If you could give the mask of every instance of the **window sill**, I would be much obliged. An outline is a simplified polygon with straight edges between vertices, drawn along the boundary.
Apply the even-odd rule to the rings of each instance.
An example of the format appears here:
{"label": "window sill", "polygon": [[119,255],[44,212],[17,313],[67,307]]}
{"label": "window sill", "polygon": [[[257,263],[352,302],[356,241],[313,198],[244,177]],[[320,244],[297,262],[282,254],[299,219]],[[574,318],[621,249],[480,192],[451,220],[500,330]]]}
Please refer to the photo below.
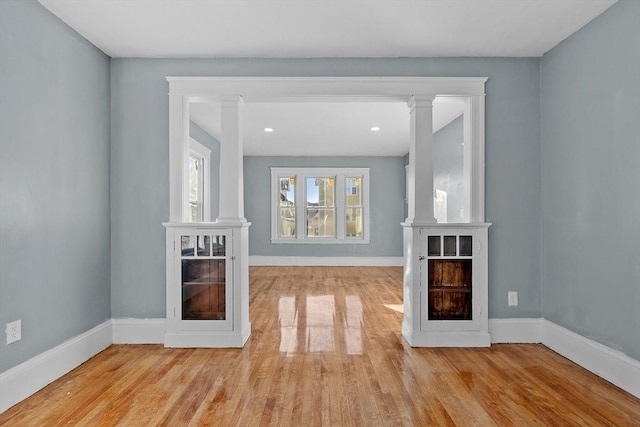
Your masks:
{"label": "window sill", "polygon": [[329,239],[323,238],[301,239],[273,239],[272,237],[271,242],[273,244],[335,244],[339,245],[346,244],[353,244],[357,245],[366,244],[370,244],[370,239]]}

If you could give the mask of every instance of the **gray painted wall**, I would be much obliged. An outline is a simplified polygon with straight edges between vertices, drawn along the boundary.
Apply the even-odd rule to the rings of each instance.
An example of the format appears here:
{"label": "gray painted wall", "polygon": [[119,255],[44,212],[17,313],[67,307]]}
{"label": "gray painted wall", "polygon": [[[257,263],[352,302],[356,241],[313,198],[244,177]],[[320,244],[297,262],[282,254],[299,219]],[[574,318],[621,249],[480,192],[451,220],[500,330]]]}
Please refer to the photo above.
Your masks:
{"label": "gray painted wall", "polygon": [[220,149],[220,145],[219,141],[199,126],[194,122],[190,120],[190,137],[194,139],[211,150],[210,169],[211,169],[210,174],[211,181],[209,184],[210,194],[211,220],[214,221],[218,217],[219,207],[219,197]]}
{"label": "gray painted wall", "polygon": [[88,330],[110,318],[109,132],[109,58],[34,1],[1,0],[0,5],[0,324],[2,332],[6,322],[22,319],[22,340],[9,345],[5,345],[4,332],[0,343],[0,371],[4,371]]}
{"label": "gray painted wall", "polygon": [[[404,169],[401,157],[256,157],[246,156],[244,160],[245,206],[245,216],[252,224],[249,230],[249,255],[294,256],[402,256],[403,247],[401,222],[403,221]],[[285,244],[271,244],[271,210],[270,167],[370,167],[370,244],[339,244],[335,245]]]}
{"label": "gray painted wall", "polygon": [[587,337],[624,352],[640,361],[640,2],[622,0],[543,57],[541,63],[542,220],[542,310],[545,318]]}
{"label": "gray painted wall", "polygon": [[447,222],[461,222],[460,209],[464,207],[464,196],[465,192],[463,180],[463,151],[464,147],[460,144],[463,142],[463,133],[464,121],[462,115],[434,134],[433,152],[434,154],[434,188],[442,190],[447,192]]}
{"label": "gray painted wall", "polygon": [[[164,227],[160,224],[169,217],[168,90],[166,75],[221,76],[487,76],[486,93],[486,219],[494,223],[490,230],[490,288],[490,317],[540,317],[540,151],[539,58],[444,58],[422,59],[392,59],[112,59],[112,150],[111,186],[112,254],[112,317],[165,317]],[[507,307],[507,290],[519,291],[520,307]],[[139,185],[131,186],[132,179]]]}

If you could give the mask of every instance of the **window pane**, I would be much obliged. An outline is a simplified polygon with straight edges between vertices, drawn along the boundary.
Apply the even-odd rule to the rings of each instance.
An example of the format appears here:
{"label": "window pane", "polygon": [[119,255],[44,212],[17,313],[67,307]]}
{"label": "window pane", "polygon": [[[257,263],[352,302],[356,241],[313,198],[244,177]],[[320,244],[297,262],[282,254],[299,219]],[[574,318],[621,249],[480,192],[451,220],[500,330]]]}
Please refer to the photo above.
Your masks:
{"label": "window pane", "polygon": [[306,178],[307,204],[306,215],[307,231],[307,236],[312,237],[335,237],[335,178],[331,177],[329,178]]}
{"label": "window pane", "polygon": [[189,202],[189,221],[192,222],[200,222],[201,218],[201,207],[199,203],[195,202]]}
{"label": "window pane", "polygon": [[312,237],[335,237],[335,232],[334,224],[335,222],[335,215],[334,208],[312,207],[307,207],[307,236]]}
{"label": "window pane", "polygon": [[345,179],[346,187],[346,206],[352,206],[357,207],[361,206],[361,177],[348,177]]}
{"label": "window pane", "polygon": [[189,157],[189,202],[198,202],[198,189],[199,185],[198,180],[199,176],[198,173],[199,163],[197,159],[193,157]]}
{"label": "window pane", "polygon": [[295,177],[288,178],[280,178],[280,191],[279,214],[280,222],[279,233],[280,237],[291,237],[295,236]]}
{"label": "window pane", "polygon": [[346,237],[363,237],[362,230],[362,207],[346,207]]}
{"label": "window pane", "polygon": [[202,207],[203,197],[203,159],[190,155],[189,160],[188,204],[188,222],[199,222],[203,221],[203,211]]}
{"label": "window pane", "polygon": [[362,193],[361,189],[362,181],[361,177],[346,177],[345,180],[345,203],[346,237],[363,237],[362,198]]}

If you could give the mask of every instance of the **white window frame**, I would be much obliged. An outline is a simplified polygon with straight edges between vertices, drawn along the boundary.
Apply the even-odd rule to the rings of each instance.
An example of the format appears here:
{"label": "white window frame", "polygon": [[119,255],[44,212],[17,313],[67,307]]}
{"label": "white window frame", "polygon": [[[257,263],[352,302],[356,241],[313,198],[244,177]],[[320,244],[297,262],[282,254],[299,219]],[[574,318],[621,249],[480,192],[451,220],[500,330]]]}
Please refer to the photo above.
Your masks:
{"label": "white window frame", "polygon": [[211,222],[211,204],[210,197],[211,191],[210,187],[211,183],[210,167],[211,163],[211,150],[192,138],[189,138],[189,146],[185,158],[185,166],[183,169],[183,182],[185,186],[183,193],[183,222],[190,222],[189,197],[189,161],[190,157],[195,157],[202,160],[202,172],[201,176],[202,182],[198,189],[201,201],[202,213],[202,222]]}
{"label": "white window frame", "polygon": [[[271,243],[322,244],[370,244],[370,205],[369,201],[370,183],[370,168],[291,168],[271,167]],[[306,216],[306,178],[335,178],[335,237],[307,237],[305,220]],[[361,177],[363,237],[346,237],[346,177]],[[288,177],[295,177],[296,181],[295,190],[296,234],[291,237],[280,237],[280,223],[278,213],[278,208],[280,200],[280,179]]]}

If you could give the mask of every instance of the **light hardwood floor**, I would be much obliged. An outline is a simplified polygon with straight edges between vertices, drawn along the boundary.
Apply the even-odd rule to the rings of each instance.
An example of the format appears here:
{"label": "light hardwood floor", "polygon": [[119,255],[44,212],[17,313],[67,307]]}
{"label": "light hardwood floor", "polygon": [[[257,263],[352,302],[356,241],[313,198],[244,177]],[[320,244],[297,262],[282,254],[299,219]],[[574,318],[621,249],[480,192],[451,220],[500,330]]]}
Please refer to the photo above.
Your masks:
{"label": "light hardwood floor", "polygon": [[429,349],[409,347],[401,338],[402,268],[312,267],[253,267],[250,271],[250,304],[253,333],[244,349],[166,349],[159,345],[114,345],[0,416],[1,425],[22,426],[84,425],[91,426],[219,425],[230,426],[313,426],[320,425],[423,426],[473,425],[525,426],[542,425],[611,426],[640,425],[640,401],[541,345],[494,345],[489,349]]}

